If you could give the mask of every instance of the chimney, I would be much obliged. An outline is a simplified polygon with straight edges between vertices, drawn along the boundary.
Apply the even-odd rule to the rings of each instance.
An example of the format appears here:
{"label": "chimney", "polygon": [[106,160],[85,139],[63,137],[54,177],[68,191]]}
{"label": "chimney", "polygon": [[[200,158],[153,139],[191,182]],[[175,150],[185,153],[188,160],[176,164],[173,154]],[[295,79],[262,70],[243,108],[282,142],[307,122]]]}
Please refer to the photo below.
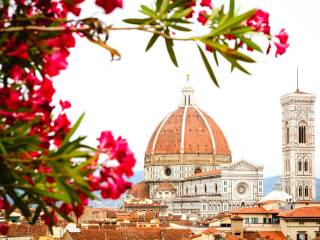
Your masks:
{"label": "chimney", "polygon": [[232,236],[239,237],[243,238],[243,218],[237,215],[233,215],[235,216],[231,216],[231,230]]}

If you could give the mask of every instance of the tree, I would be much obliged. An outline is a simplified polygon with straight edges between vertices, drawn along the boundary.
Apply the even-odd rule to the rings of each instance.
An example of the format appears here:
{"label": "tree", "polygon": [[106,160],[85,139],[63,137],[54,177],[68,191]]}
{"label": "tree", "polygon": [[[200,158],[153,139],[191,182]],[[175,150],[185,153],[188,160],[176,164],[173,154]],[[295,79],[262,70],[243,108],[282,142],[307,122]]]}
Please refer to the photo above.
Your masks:
{"label": "tree", "polygon": [[[218,82],[208,58],[210,54],[219,67],[219,55],[231,64],[231,68],[249,73],[240,63],[253,63],[254,61],[245,51],[265,52],[255,41],[255,35],[259,34],[268,41],[266,53],[268,54],[273,41],[276,48],[276,56],[283,54],[288,46],[288,35],[283,29],[275,36],[270,34],[269,14],[262,10],[253,9],[240,14],[235,9],[235,0],[230,0],[228,10],[224,5],[213,8],[210,0],[154,0],[152,6],[141,5],[140,12],[144,17],[123,19],[129,24],[126,28],[107,25],[97,18],[74,19],[80,14],[82,0],[52,0],[48,1],[34,0],[3,0],[0,4],[0,129],[0,202],[0,208],[5,210],[6,218],[14,209],[19,209],[25,218],[33,224],[41,217],[50,228],[56,223],[58,214],[71,222],[68,214],[73,211],[78,218],[90,199],[96,198],[91,192],[99,191],[102,198],[116,199],[132,185],[125,178],[132,176],[135,162],[134,154],[129,149],[126,140],[120,137],[114,138],[111,131],[103,131],[98,139],[97,148],[83,144],[85,137],[73,137],[84,115],[72,126],[67,116],[67,110],[72,105],[67,101],[60,101],[60,106],[53,106],[52,97],[55,91],[51,80],[68,66],[69,49],[75,46],[75,34],[83,37],[109,51],[112,59],[120,59],[120,52],[108,44],[108,37],[113,31],[126,30],[144,31],[153,34],[146,48],[147,52],[159,38],[164,39],[171,60],[178,67],[178,62],[174,52],[174,43],[181,41],[191,41],[195,43],[210,77],[218,87]],[[95,0],[97,7],[103,8],[106,14],[110,14],[117,8],[122,8],[122,0]],[[0,233],[6,233],[9,227],[3,223],[0,227]],[[203,35],[195,35],[195,30],[202,26]],[[53,110],[59,112],[54,115]]]}

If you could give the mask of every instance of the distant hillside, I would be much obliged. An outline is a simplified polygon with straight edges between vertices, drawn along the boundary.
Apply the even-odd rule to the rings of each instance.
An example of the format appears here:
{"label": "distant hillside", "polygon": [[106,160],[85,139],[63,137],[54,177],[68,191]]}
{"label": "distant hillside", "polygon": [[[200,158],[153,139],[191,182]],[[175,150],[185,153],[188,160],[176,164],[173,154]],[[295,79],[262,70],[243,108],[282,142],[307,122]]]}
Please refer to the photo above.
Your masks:
{"label": "distant hillside", "polygon": [[[118,199],[120,200],[109,200],[91,201],[90,204],[91,206],[96,207],[119,207],[121,206],[123,202],[122,199]],[[269,177],[264,179],[264,196],[272,191],[273,191],[275,182],[276,180],[276,176],[272,176],[274,177]],[[143,171],[141,170],[139,171],[135,171],[135,172],[134,176],[129,179],[132,183],[137,183],[143,180]],[[319,200],[320,202],[320,179],[316,179],[316,190],[317,200]]]}
{"label": "distant hillside", "polygon": [[[269,193],[274,190],[274,185],[276,181],[276,176],[272,176],[274,177],[269,177],[264,179],[264,195],[268,194]],[[316,192],[317,200],[320,201],[320,180],[318,177],[316,180]]]}

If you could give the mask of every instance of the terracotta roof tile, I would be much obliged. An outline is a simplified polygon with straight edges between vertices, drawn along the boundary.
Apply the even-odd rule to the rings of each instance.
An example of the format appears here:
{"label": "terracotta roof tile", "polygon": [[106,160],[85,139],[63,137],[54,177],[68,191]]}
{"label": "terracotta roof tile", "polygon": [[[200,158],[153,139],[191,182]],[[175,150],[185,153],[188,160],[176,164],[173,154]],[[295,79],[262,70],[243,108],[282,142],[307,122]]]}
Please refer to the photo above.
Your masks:
{"label": "terracotta roof tile", "polygon": [[155,189],[158,190],[176,190],[174,186],[169,182],[161,182],[157,188]]}
{"label": "terracotta roof tile", "polygon": [[285,218],[320,218],[320,207],[315,207],[309,206],[311,207],[303,207],[287,211],[283,212],[280,213],[279,216]]}
{"label": "terracotta roof tile", "polygon": [[268,212],[265,208],[261,207],[254,207],[250,208],[242,208],[234,211],[231,213],[238,214],[249,214],[253,213],[257,214],[268,213]]}
{"label": "terracotta roof tile", "polygon": [[211,171],[199,172],[201,173],[196,173],[188,177],[187,178],[187,179],[192,178],[204,177],[208,176],[212,176],[221,174],[221,170],[209,170]]}
{"label": "terracotta roof tile", "polygon": [[286,240],[286,238],[282,232],[280,231],[263,231],[259,232],[261,237],[266,238],[264,239],[277,240]]}
{"label": "terracotta roof tile", "polygon": [[[146,156],[154,154],[156,155],[169,154],[179,154],[181,151],[181,139],[183,138],[184,153],[189,154],[214,154],[232,156],[226,139],[222,131],[211,117],[203,111],[195,107],[187,107],[186,114],[185,125],[183,126],[183,118],[185,107],[180,107],[173,112],[161,122],[153,133],[149,142],[146,152]],[[213,147],[210,131],[214,140],[215,150]],[[184,136],[181,136],[183,127],[184,127]]]}
{"label": "terracotta roof tile", "polygon": [[14,237],[33,236],[46,236],[47,232],[48,232],[48,228],[46,225],[40,224],[33,225],[23,224],[19,225],[15,224],[13,224],[9,226],[9,231],[7,236],[10,237]]}
{"label": "terracotta roof tile", "polygon": [[129,189],[128,194],[131,194],[134,198],[138,199],[145,198],[150,198],[150,194],[149,185],[147,183],[143,182],[139,182],[139,183],[132,185],[133,186]]}

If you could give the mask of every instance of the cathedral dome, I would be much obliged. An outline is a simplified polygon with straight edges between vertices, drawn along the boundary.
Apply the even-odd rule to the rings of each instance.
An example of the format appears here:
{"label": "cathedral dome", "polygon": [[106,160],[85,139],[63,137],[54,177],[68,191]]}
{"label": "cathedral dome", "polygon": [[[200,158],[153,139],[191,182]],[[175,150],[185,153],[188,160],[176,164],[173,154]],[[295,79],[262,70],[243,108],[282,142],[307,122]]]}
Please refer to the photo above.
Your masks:
{"label": "cathedral dome", "polygon": [[[154,131],[148,144],[145,154],[145,166],[152,165],[179,165],[182,161],[185,163],[190,162],[204,164],[211,164],[216,165],[231,162],[231,152],[229,148],[228,143],[222,131],[215,121],[205,112],[198,107],[195,103],[193,95],[194,91],[192,87],[188,85],[182,88],[182,96],[180,105],[176,110],[168,114],[158,125]],[[195,162],[197,158],[199,161]]]}
{"label": "cathedral dome", "polygon": [[146,155],[181,154],[179,153],[188,154],[200,154],[231,155],[227,141],[222,131],[212,118],[206,113],[197,107],[195,106],[183,106],[175,110],[164,118],[155,130],[150,140],[146,151]]}

